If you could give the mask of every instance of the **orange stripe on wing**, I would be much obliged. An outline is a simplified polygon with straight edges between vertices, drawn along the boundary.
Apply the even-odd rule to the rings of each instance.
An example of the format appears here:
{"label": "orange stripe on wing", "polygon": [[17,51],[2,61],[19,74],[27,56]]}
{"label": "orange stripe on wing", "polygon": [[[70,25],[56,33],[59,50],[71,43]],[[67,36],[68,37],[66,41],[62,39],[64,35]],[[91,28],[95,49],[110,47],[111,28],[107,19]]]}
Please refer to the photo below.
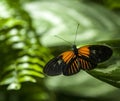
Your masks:
{"label": "orange stripe on wing", "polygon": [[73,73],[79,70],[79,65],[78,65],[76,60],[75,59],[72,65]]}
{"label": "orange stripe on wing", "polygon": [[90,53],[90,51],[89,46],[84,46],[78,49],[78,53],[79,55],[83,55],[87,57],[89,57]]}
{"label": "orange stripe on wing", "polygon": [[65,52],[59,55],[62,56],[63,61],[67,63],[74,57],[74,55],[73,51],[69,51]]}

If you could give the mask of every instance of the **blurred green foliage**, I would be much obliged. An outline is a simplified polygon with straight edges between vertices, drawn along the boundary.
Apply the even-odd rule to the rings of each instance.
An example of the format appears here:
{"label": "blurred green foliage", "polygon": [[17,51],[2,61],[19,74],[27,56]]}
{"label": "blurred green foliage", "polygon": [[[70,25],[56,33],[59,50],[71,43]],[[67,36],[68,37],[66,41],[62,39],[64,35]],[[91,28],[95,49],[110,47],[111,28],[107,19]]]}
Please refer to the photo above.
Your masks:
{"label": "blurred green foliage", "polygon": [[[0,3],[0,58],[0,101],[63,101],[107,101],[105,100],[114,101],[119,101],[120,99],[119,93],[120,93],[119,87],[120,87],[120,49],[120,18],[119,11],[114,13],[115,9],[120,10],[120,4],[119,0],[56,0],[16,0],[1,0]],[[46,62],[50,60],[53,56],[55,56],[64,51],[70,49],[70,47],[67,43],[62,40],[54,36],[57,35],[69,42],[73,43],[75,35],[75,30],[78,23],[80,25],[78,30],[76,42],[77,46],[82,46],[88,44],[98,44],[110,46],[113,51],[113,56],[107,61],[99,65],[96,69],[89,71],[82,71],[76,75],[67,77],[63,76],[50,77],[46,77],[42,71]]]}

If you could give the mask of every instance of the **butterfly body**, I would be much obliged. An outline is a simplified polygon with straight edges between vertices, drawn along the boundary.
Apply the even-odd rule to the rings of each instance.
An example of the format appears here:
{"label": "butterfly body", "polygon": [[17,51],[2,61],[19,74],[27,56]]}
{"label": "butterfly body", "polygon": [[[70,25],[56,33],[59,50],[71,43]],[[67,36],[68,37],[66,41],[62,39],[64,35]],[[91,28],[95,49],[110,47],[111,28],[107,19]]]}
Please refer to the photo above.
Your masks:
{"label": "butterfly body", "polygon": [[72,75],[78,73],[81,69],[85,70],[89,70],[94,69],[97,65],[99,63],[103,62],[107,60],[111,57],[112,53],[112,52],[111,48],[110,48],[106,46],[100,45],[91,45],[85,46],[78,48],[77,49],[76,45],[73,45],[73,50],[68,51],[64,52],[58,56],[50,60],[45,66],[43,70],[44,73],[50,76],[58,75],[62,74],[67,76]]}

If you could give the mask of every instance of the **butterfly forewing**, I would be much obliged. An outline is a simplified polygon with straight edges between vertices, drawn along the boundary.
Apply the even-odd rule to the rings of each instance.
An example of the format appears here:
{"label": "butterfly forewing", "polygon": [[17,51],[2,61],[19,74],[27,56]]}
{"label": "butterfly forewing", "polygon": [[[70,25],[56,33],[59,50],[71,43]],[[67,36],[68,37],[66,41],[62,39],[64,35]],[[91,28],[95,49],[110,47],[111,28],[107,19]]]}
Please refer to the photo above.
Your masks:
{"label": "butterfly forewing", "polygon": [[65,64],[59,55],[58,57],[54,58],[48,62],[45,66],[43,70],[44,73],[51,76],[58,75],[60,75],[62,73],[62,69],[65,65]]}
{"label": "butterfly forewing", "polygon": [[67,51],[65,52],[64,52],[57,57],[50,60],[45,66],[43,70],[44,73],[51,76],[58,75],[62,73],[63,73],[63,69],[67,67],[68,63],[72,58],[74,55],[73,51]]}
{"label": "butterfly forewing", "polygon": [[103,62],[110,58],[112,54],[112,52],[111,48],[110,48],[106,46],[100,45],[92,45],[88,46],[84,46],[78,49],[78,53],[80,64],[80,68],[85,69],[83,70],[88,70],[92,69],[96,67],[98,63]]}
{"label": "butterfly forewing", "polygon": [[90,55],[89,54],[90,58],[94,60],[94,61],[98,63],[103,62],[109,59],[111,56],[113,52],[112,53],[112,49],[106,46],[100,45],[91,45],[90,47],[89,45]]}
{"label": "butterfly forewing", "polygon": [[60,58],[61,56],[63,60],[66,64],[74,57],[74,52],[72,51],[65,51],[67,52],[62,52],[64,53],[60,54]]}

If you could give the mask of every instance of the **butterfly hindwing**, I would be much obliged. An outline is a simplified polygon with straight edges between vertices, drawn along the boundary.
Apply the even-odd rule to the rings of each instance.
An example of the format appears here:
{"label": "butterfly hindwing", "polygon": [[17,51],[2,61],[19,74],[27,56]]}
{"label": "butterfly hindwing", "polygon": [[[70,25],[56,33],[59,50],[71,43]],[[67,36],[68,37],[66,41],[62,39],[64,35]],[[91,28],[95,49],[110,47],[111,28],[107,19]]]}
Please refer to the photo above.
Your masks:
{"label": "butterfly hindwing", "polygon": [[78,59],[79,59],[80,68],[84,70],[89,70],[94,69],[97,65],[97,63],[96,63],[88,57],[86,56],[80,55]]}
{"label": "butterfly hindwing", "polygon": [[70,61],[67,63],[65,68],[63,68],[63,75],[66,75],[67,76],[75,74],[79,72],[80,70],[80,65],[78,60],[76,56],[75,56],[73,57],[72,57]]}

